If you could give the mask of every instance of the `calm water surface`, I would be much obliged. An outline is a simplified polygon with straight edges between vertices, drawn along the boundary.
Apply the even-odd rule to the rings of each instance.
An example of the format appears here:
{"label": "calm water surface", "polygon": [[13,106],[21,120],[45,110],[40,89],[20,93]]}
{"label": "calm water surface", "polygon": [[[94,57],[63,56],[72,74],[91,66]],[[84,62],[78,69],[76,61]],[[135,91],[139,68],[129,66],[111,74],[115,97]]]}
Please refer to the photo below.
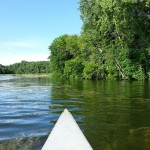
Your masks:
{"label": "calm water surface", "polygon": [[50,132],[64,108],[68,108],[71,112],[81,128],[94,150],[150,150],[150,83],[148,82],[111,81],[93,81],[75,80],[69,81],[61,79],[54,79],[46,77],[12,77],[0,76],[0,150],[40,150]]}

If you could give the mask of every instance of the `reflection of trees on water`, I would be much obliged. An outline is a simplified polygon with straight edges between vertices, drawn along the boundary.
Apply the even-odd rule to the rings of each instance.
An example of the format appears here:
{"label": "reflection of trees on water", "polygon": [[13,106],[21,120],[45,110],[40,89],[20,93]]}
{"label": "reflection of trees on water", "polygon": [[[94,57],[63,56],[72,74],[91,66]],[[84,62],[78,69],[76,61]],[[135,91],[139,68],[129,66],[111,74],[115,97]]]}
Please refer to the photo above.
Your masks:
{"label": "reflection of trees on water", "polygon": [[143,150],[148,150],[150,146],[150,126],[149,128],[150,122],[149,116],[150,108],[150,92],[149,94],[150,89],[149,82],[131,82],[130,85],[129,89],[130,103],[131,108],[130,113],[130,127],[128,139],[128,144],[130,149]]}
{"label": "reflection of trees on water", "polygon": [[[65,108],[69,108],[84,131],[84,133],[94,149],[100,149],[98,148],[105,149],[128,149],[133,148],[137,141],[130,131],[139,125],[144,125],[150,123],[148,116],[150,109],[148,105],[144,106],[137,102],[141,99],[143,102],[150,97],[148,93],[149,89],[149,84],[147,84],[140,82],[116,81],[103,81],[67,80],[53,80],[52,83],[53,84],[52,89],[52,105],[49,109],[60,109],[61,111]],[[141,148],[145,143],[142,139],[140,143]],[[140,112],[140,110],[142,107],[144,111]]]}
{"label": "reflection of trees on water", "polygon": [[[141,82],[116,81],[88,81],[83,80],[79,81],[73,80],[67,81],[69,80],[53,80],[52,83],[53,84],[52,89],[52,104],[51,109],[60,109],[61,111],[65,108],[69,108],[82,128],[83,128],[85,134],[87,138],[95,150],[96,149],[127,149],[133,148],[135,143],[133,139],[134,137],[130,132],[130,130],[135,128],[139,126],[140,127],[146,125],[149,121],[148,116],[148,112],[150,109],[146,104],[145,108],[136,101],[140,97],[144,102],[149,96],[147,93],[149,86]],[[141,146],[145,143],[141,139],[141,143],[139,142]],[[141,108],[144,111],[140,112]],[[137,123],[141,121],[140,125]]]}

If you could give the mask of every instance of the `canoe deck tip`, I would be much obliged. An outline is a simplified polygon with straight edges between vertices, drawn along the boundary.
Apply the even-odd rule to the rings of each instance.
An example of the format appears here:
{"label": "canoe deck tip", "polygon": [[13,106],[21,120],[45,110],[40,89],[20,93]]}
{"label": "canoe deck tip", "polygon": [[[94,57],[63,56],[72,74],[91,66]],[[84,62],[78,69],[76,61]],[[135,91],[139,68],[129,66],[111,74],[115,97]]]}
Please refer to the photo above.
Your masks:
{"label": "canoe deck tip", "polygon": [[71,150],[69,149],[76,150],[76,149],[83,150],[93,150],[91,146],[82,132],[77,123],[70,112],[65,108],[63,112],[60,116],[51,132],[44,145],[42,148],[42,150],[59,150],[57,149],[66,150]]}
{"label": "canoe deck tip", "polygon": [[65,108],[62,114],[63,115],[67,116],[65,115],[69,116],[68,115],[72,117],[73,117],[71,113],[68,109]]}
{"label": "canoe deck tip", "polygon": [[65,113],[69,113],[68,109],[66,107],[63,112]]}

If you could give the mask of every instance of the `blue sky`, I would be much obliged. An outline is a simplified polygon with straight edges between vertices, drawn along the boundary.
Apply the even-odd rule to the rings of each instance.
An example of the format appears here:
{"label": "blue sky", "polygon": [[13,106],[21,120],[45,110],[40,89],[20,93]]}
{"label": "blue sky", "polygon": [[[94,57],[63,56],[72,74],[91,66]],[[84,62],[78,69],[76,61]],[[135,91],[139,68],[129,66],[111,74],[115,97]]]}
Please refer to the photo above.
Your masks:
{"label": "blue sky", "polygon": [[55,38],[63,34],[80,34],[82,25],[82,22],[80,18],[80,13],[78,9],[79,7],[78,0],[1,0],[0,3],[0,64],[7,65],[18,62],[22,60],[30,61],[47,60],[49,53],[48,47]]}

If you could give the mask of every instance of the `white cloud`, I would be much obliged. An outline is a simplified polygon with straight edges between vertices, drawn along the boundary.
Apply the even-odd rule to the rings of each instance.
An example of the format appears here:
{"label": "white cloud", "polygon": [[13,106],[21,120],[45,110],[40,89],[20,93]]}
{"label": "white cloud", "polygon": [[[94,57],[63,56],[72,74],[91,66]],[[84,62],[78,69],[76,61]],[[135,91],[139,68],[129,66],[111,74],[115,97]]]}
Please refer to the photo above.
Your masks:
{"label": "white cloud", "polygon": [[19,48],[36,48],[39,46],[35,44],[38,44],[34,41],[13,41],[11,42],[4,42],[1,44],[1,48],[9,50],[15,50]]}
{"label": "white cloud", "polygon": [[0,64],[7,65],[9,65],[15,63],[23,61],[21,60],[32,61],[47,61],[48,55],[46,54],[33,54],[27,55],[29,54],[23,55],[19,54],[15,55],[17,54],[6,54],[6,56],[4,52],[2,56],[1,54]]}
{"label": "white cloud", "polygon": [[22,60],[31,61],[38,61],[47,60],[48,56],[49,56],[49,52],[48,47],[50,45],[50,41],[48,39],[44,38],[35,37],[37,38],[27,39],[22,40],[8,41],[0,42],[0,64],[7,65],[22,61]]}
{"label": "white cloud", "polygon": [[50,43],[51,42],[47,39],[45,38],[36,37],[32,38],[26,39],[21,39],[12,41],[8,41],[0,42],[0,51],[3,50],[7,50],[7,51],[11,50],[15,50],[16,51],[22,49],[27,49],[25,50],[32,49],[40,49],[44,47],[44,48],[48,48],[48,46]]}

